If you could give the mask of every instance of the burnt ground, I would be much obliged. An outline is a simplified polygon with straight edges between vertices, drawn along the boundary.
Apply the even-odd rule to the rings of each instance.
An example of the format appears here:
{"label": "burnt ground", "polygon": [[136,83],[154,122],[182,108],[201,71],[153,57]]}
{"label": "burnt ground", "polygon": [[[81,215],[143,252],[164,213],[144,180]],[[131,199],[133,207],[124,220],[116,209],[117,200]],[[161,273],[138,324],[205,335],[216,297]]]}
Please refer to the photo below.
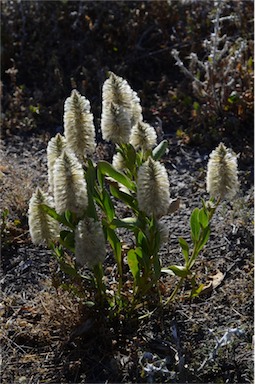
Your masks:
{"label": "burnt ground", "polygon": [[[158,308],[149,316],[137,321],[137,316],[146,314],[145,310],[132,318],[109,322],[96,322],[92,311],[82,311],[78,301],[70,293],[57,290],[52,286],[56,266],[49,250],[32,245],[29,237],[26,217],[27,201],[36,185],[44,186],[46,182],[46,139],[40,136],[21,141],[18,136],[2,146],[2,196],[10,210],[5,227],[2,232],[1,322],[2,350],[2,383],[11,383],[154,382],[221,383],[251,383],[253,379],[253,227],[252,220],[253,194],[251,169],[246,165],[239,164],[241,186],[237,198],[230,203],[222,203],[213,221],[210,240],[195,265],[197,280],[206,284],[216,280],[214,287],[206,290],[197,298],[191,301],[187,298],[188,286],[184,287],[178,295],[174,304]],[[193,208],[200,205],[200,198],[205,196],[205,174],[208,152],[185,146],[173,138],[169,138],[169,152],[164,161],[169,173],[172,199],[178,196],[182,199],[179,211],[164,218],[165,224],[169,229],[169,241],[161,250],[162,265],[181,264],[182,260],[177,237],[189,238],[189,217]],[[228,344],[220,347],[215,355],[210,359],[216,345],[216,338],[221,339],[228,330],[235,328],[241,331],[239,335],[234,335]],[[169,372],[158,371],[152,376],[147,376],[143,369],[149,366],[150,358],[164,363]],[[162,293],[165,301],[176,284],[175,279],[162,276]],[[19,203],[20,211],[15,210]]]}

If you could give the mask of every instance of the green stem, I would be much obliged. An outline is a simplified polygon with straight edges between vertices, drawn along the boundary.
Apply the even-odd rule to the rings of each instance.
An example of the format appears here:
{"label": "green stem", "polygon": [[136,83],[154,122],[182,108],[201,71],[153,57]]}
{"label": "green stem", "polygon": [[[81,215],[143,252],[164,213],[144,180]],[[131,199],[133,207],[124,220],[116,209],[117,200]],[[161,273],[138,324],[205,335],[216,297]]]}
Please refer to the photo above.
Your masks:
{"label": "green stem", "polygon": [[165,304],[166,305],[173,300],[173,299],[182,285],[183,281],[184,281],[184,277],[182,277],[179,281],[171,295],[167,300]]}

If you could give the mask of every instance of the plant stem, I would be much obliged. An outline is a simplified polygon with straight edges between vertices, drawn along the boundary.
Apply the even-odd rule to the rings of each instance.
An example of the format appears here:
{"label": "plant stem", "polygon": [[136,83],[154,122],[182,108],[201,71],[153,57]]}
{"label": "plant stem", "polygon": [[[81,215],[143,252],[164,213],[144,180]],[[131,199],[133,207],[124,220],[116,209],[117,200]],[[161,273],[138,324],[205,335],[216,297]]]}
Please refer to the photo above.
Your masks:
{"label": "plant stem", "polygon": [[167,300],[165,304],[166,305],[171,301],[172,301],[178,291],[182,285],[183,281],[184,281],[184,277],[182,277],[179,281],[171,295]]}

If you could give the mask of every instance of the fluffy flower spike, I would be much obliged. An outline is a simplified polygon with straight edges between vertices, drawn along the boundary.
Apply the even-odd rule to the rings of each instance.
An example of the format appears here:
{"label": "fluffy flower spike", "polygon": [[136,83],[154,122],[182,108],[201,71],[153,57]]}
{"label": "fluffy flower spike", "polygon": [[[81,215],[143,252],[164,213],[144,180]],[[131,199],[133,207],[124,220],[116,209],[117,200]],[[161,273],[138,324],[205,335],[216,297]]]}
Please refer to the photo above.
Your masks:
{"label": "fluffy flower spike", "polygon": [[40,244],[46,242],[47,244],[51,241],[57,238],[59,234],[59,227],[58,222],[48,215],[42,208],[42,204],[49,205],[47,206],[53,207],[53,200],[48,194],[43,192],[39,187],[33,194],[30,200],[28,213],[29,229],[33,244]]}
{"label": "fluffy flower spike", "polygon": [[148,124],[144,122],[140,121],[132,128],[130,138],[130,142],[134,147],[136,150],[141,149],[145,151],[150,149],[157,144],[157,137],[155,129]]}
{"label": "fluffy flower spike", "polygon": [[84,212],[87,207],[88,202],[87,193],[87,187],[82,166],[76,156],[72,153],[65,151],[63,151],[62,155],[57,159],[54,168],[54,198],[56,206],[56,210],[59,214],[63,214],[67,210],[74,212],[80,217],[82,216]]}
{"label": "fluffy flower spike", "polygon": [[111,72],[109,78],[104,82],[102,91],[103,93],[103,107],[107,102],[107,104],[114,103],[120,105],[128,111],[132,109],[132,100],[135,100],[135,95],[132,89],[129,85],[127,81]]}
{"label": "fluffy flower spike", "polygon": [[131,129],[138,121],[142,121],[142,109],[140,104],[140,100],[137,94],[129,85],[126,80],[112,73],[111,72],[109,78],[104,83],[102,96],[103,100],[102,109],[102,124],[101,124],[103,139],[107,141],[112,141],[115,143],[128,143]]}
{"label": "fluffy flower spike", "polygon": [[48,174],[48,180],[50,188],[50,190],[53,190],[53,181],[54,183],[53,174],[54,166],[55,162],[57,159],[62,153],[66,146],[66,139],[58,133],[58,134],[49,141],[47,148],[47,154]]}
{"label": "fluffy flower spike", "polygon": [[143,211],[148,215],[153,215],[157,218],[159,218],[166,214],[167,214],[170,202],[170,198],[169,183],[167,172],[165,168],[159,161],[154,161],[150,156],[147,161],[140,167],[138,171],[137,188],[137,196],[139,208]]}
{"label": "fluffy flower spike", "polygon": [[229,200],[233,198],[236,194],[239,186],[238,180],[237,159],[236,155],[221,142],[218,147],[210,154],[207,170],[207,191],[212,197],[216,197],[225,198]]}
{"label": "fluffy flower spike", "polygon": [[67,145],[69,149],[75,153],[77,157],[81,160],[85,157],[92,155],[95,150],[96,145],[95,140],[95,129],[93,121],[93,116],[90,112],[90,105],[89,101],[76,90],[73,90],[70,97],[66,99],[64,107],[64,133],[67,141]]}
{"label": "fluffy flower spike", "polygon": [[92,268],[99,263],[104,262],[106,252],[105,247],[105,243],[104,234],[101,226],[98,222],[91,218],[86,217],[86,218],[80,221],[76,229],[75,238],[75,254],[77,263],[82,266],[87,265]]}
{"label": "fluffy flower spike", "polygon": [[102,119],[101,123],[102,133],[103,139],[107,141],[111,141],[118,144],[124,143],[128,143],[130,135],[131,127],[131,120],[129,115],[125,108],[114,103],[111,103],[110,106],[103,108]]}

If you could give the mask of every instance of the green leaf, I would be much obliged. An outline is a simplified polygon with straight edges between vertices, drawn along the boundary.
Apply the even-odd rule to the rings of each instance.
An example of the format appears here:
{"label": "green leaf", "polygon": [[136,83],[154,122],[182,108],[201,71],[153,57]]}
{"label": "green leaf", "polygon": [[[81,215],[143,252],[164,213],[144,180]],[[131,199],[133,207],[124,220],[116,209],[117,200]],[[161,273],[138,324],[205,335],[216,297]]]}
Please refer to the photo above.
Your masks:
{"label": "green leaf", "polygon": [[114,251],[114,256],[115,254],[116,261],[119,267],[121,267],[122,264],[121,245],[120,241],[114,230],[108,227],[107,228],[107,238],[111,246]]}
{"label": "green leaf", "polygon": [[108,193],[104,188],[103,193],[103,204],[105,213],[107,214],[108,222],[111,223],[115,215],[115,211],[114,206]]}
{"label": "green leaf", "polygon": [[131,229],[131,230],[137,227],[137,225],[139,225],[137,218],[129,217],[128,218],[120,219],[114,218],[111,223],[111,227],[114,226],[114,228],[124,228]]}
{"label": "green leaf", "polygon": [[199,240],[200,230],[199,213],[199,209],[197,208],[195,208],[192,213],[190,219],[191,235],[193,242],[194,243],[195,243]]}
{"label": "green leaf", "polygon": [[83,302],[85,303],[83,304],[89,308],[96,306],[95,305],[95,303],[91,301],[85,301],[87,302]]}
{"label": "green leaf", "polygon": [[69,231],[64,230],[60,232],[60,240],[62,244],[63,245],[68,249],[72,251],[74,254],[75,250],[75,237],[74,232],[71,232]]}
{"label": "green leaf", "polygon": [[135,184],[122,173],[114,169],[112,165],[109,163],[105,161],[100,161],[98,164],[98,168],[100,169],[101,173],[108,176],[112,178],[121,184],[125,186],[129,189],[133,191],[136,191],[136,188]]}
{"label": "green leaf", "polygon": [[101,188],[102,190],[104,186],[104,178],[105,178],[100,169],[100,168],[97,167],[97,179],[99,184]]}
{"label": "green leaf", "polygon": [[210,236],[210,227],[208,226],[203,232],[203,237],[200,244],[199,243],[198,252],[200,252],[201,251],[207,242]]}
{"label": "green leaf", "polygon": [[128,251],[127,256],[127,261],[131,272],[136,282],[137,281],[138,281],[140,275],[140,271],[139,266],[138,256],[135,250],[133,249],[132,249]]}
{"label": "green leaf", "polygon": [[185,239],[184,239],[181,237],[179,237],[179,243],[181,247],[184,258],[186,263],[188,263],[189,259],[189,246]]}
{"label": "green leaf", "polygon": [[66,274],[73,277],[79,276],[79,275],[76,269],[69,264],[64,261],[60,261],[59,263],[60,267],[61,270]]}
{"label": "green leaf", "polygon": [[117,198],[126,204],[130,207],[135,211],[139,210],[138,209],[138,205],[136,200],[133,196],[121,191],[113,185],[110,185],[110,191],[112,195],[116,198]]}
{"label": "green leaf", "polygon": [[64,214],[65,218],[68,223],[72,225],[73,224],[72,220],[73,222],[73,215],[71,211],[67,210],[64,212]]}
{"label": "green leaf", "polygon": [[153,149],[152,154],[152,156],[154,160],[158,160],[162,158],[162,157],[165,153],[167,149],[168,145],[168,141],[166,140],[164,140],[160,143],[159,143],[157,147]]}
{"label": "green leaf", "polygon": [[55,209],[48,206],[44,204],[41,204],[40,206],[42,210],[48,214],[50,216],[60,223],[61,223],[70,228],[73,229],[75,228],[73,224],[72,224],[66,220],[65,215],[59,215],[55,210]]}
{"label": "green leaf", "polygon": [[148,240],[146,236],[142,230],[140,228],[137,238],[137,242],[141,248],[141,250],[142,248],[145,254],[149,254],[149,247]]}
{"label": "green leaf", "polygon": [[202,227],[205,228],[208,226],[209,222],[207,215],[207,213],[205,209],[203,208],[201,208],[199,212],[199,221]]}
{"label": "green leaf", "polygon": [[163,268],[162,267],[161,272],[166,273],[172,275],[173,275],[184,278],[188,276],[187,275],[191,273],[190,271],[185,268],[187,267],[182,266],[172,265],[167,268]]}

